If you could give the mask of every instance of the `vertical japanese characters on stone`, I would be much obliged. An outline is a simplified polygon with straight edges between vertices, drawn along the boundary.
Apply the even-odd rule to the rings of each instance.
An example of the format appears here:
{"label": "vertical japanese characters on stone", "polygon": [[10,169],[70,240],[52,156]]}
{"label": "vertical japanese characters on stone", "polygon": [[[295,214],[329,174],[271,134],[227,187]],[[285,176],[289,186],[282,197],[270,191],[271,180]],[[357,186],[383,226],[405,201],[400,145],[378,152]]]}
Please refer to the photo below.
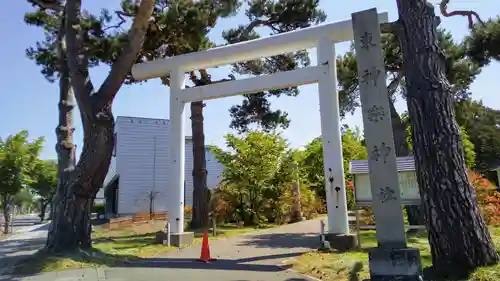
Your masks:
{"label": "vertical japanese characters on stone", "polygon": [[353,14],[353,25],[357,63],[360,82],[359,84],[363,117],[364,132],[369,159],[368,159],[370,186],[373,200],[372,205],[375,217],[376,231],[378,246],[369,250],[370,280],[421,280],[421,269],[419,249],[407,247],[402,209],[401,190],[400,190],[391,120],[389,110],[389,97],[386,83],[384,59],[381,46],[380,29],[375,9],[373,9]]}
{"label": "vertical japanese characters on stone", "polygon": [[401,198],[391,122],[389,114],[389,99],[385,74],[386,73],[381,45],[381,36],[377,18],[370,15],[370,20],[361,17],[365,16],[361,14],[353,17],[353,23],[356,57],[360,83],[359,83],[364,130],[368,155],[369,172],[373,202],[372,202],[377,228],[377,238],[381,247],[391,247],[395,244],[406,246],[406,239],[403,219]]}

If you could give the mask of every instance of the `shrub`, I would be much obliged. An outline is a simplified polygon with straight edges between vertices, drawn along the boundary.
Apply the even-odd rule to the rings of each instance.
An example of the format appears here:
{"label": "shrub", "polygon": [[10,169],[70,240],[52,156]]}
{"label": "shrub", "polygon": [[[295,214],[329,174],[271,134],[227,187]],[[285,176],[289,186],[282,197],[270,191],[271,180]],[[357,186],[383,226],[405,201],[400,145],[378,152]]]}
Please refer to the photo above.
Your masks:
{"label": "shrub", "polygon": [[469,172],[469,180],[471,184],[475,189],[478,202],[484,218],[487,224],[496,226],[500,226],[500,192],[497,191],[495,186],[492,184],[485,178],[481,175],[473,172]]}
{"label": "shrub", "polygon": [[103,214],[105,213],[105,204],[103,203],[97,203],[93,205],[92,209],[92,213]]}
{"label": "shrub", "polygon": [[375,220],[373,210],[371,206],[364,206],[360,208],[361,212],[360,217],[360,225],[375,225]]}
{"label": "shrub", "polygon": [[353,181],[349,181],[347,179],[345,183],[346,191],[346,196],[347,206],[348,210],[353,210],[355,209],[355,205],[354,186],[352,182]]}
{"label": "shrub", "polygon": [[211,216],[219,223],[226,223],[234,221],[234,209],[231,203],[231,200],[229,200],[228,195],[223,188],[218,188],[213,191],[210,203],[210,208]]}
{"label": "shrub", "polygon": [[[311,190],[308,186],[304,185],[300,185],[300,196],[301,208],[302,216],[307,219],[311,219],[323,211],[324,205],[322,201],[318,197],[315,191]],[[273,213],[274,219],[276,223],[281,224],[288,223],[291,219],[293,212],[294,200],[294,196],[293,191],[290,184],[284,186],[282,194],[277,201],[277,207]]]}
{"label": "shrub", "polygon": [[192,207],[188,206],[185,205],[184,208],[184,217],[188,219],[191,219],[192,217]]}

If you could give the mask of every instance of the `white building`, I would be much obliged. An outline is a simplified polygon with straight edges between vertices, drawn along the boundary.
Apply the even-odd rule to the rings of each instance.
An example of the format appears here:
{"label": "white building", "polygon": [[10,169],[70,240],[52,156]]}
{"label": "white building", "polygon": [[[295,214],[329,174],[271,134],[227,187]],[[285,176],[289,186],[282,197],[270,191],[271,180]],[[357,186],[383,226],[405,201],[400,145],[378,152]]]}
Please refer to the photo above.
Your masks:
{"label": "white building", "polygon": [[[106,204],[106,212],[111,215],[126,215],[149,210],[150,206],[150,193],[155,194],[154,207],[155,211],[164,211],[168,209],[167,201],[169,158],[169,151],[168,140],[170,124],[169,120],[119,116],[116,120],[115,132],[116,142],[115,149],[108,173],[103,186],[95,198],[105,198]],[[185,148],[185,205],[192,206],[193,184],[192,170],[193,166],[193,158],[192,137],[186,137]],[[206,146],[207,185],[211,190],[219,185],[219,177],[224,168],[215,158],[214,154]]]}

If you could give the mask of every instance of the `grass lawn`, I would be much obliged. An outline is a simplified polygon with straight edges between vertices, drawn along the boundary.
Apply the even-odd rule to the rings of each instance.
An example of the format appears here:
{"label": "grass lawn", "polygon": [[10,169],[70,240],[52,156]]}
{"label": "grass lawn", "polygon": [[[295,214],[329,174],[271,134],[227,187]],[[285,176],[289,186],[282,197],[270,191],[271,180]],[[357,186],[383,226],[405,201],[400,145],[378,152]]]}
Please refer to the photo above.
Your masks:
{"label": "grass lawn", "polygon": [[[297,271],[317,278],[326,281],[350,281],[363,280],[369,278],[368,256],[366,252],[362,251],[351,251],[342,253],[332,253],[310,252],[288,262]],[[422,263],[424,268],[432,265],[430,250],[426,235],[408,237],[409,246],[419,248],[421,252]],[[492,267],[481,268],[470,276],[469,281],[489,281],[500,280],[500,264]],[[363,248],[376,246],[376,242],[375,231],[361,231],[361,240]],[[497,248],[500,249],[500,228],[491,228],[490,232]]]}
{"label": "grass lawn", "polygon": [[[175,247],[169,247],[155,243],[155,233],[165,228],[165,222],[161,221],[153,221],[148,223],[141,223],[115,230],[111,230],[98,226],[94,227],[93,240],[93,249],[59,256],[48,255],[42,251],[39,252],[29,259],[24,261],[15,267],[14,274],[33,274],[41,272],[58,271],[69,269],[108,266],[116,265],[139,258],[147,258],[159,256],[173,250],[178,249]],[[217,228],[217,236],[213,237],[210,230],[209,237],[211,240],[244,234],[258,229],[254,227],[239,227],[229,225],[219,225]],[[195,231],[195,239],[191,247],[201,243],[203,231]],[[259,227],[260,229],[272,227],[269,225]]]}

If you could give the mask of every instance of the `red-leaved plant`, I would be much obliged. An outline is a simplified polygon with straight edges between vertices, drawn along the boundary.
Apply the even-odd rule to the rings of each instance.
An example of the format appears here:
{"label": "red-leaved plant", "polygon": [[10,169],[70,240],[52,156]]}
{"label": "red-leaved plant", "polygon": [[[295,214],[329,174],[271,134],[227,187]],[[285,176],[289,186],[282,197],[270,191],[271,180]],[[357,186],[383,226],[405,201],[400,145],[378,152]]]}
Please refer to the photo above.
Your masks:
{"label": "red-leaved plant", "polygon": [[485,178],[481,175],[473,172],[469,172],[469,180],[471,184],[475,188],[477,199],[479,204],[485,220],[487,224],[495,226],[500,226],[500,192],[497,191],[496,187],[492,184]]}

